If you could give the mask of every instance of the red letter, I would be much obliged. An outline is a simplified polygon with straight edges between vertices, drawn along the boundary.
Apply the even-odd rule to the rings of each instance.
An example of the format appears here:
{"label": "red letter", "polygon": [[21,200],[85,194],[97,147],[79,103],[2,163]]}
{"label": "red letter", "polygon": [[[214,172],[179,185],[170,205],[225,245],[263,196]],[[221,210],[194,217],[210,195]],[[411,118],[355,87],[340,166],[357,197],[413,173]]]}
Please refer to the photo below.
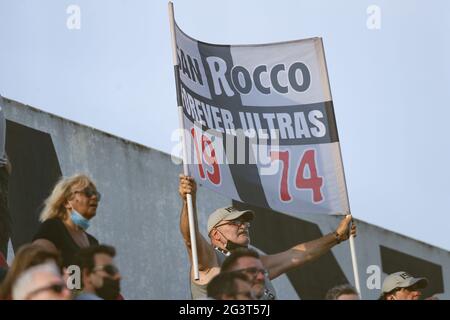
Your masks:
{"label": "red letter", "polygon": [[[202,149],[203,155],[207,163],[213,167],[213,171],[212,173],[207,170],[207,174],[209,179],[212,183],[216,185],[220,184],[220,170],[219,166],[215,157],[215,149],[213,148],[211,140],[206,136],[202,134]],[[205,151],[206,147],[209,147],[211,156],[208,155]]]}
{"label": "red letter", "polygon": [[289,163],[289,151],[277,151],[273,152],[270,152],[270,156],[272,161],[280,160],[283,164],[282,174],[280,186],[280,199],[283,201],[290,201],[292,198],[290,194],[289,193],[288,185]]}
{"label": "red letter", "polygon": [[195,129],[194,126],[191,130],[191,133],[194,141],[195,149],[197,157],[198,164],[199,174],[202,179],[205,179],[205,176],[203,168],[201,155],[199,149],[198,142],[197,142]]}
{"label": "red letter", "polygon": [[[313,192],[313,201],[318,202],[322,201],[323,197],[321,193],[321,188],[323,184],[323,180],[322,177],[318,177],[315,159],[315,150],[311,149],[304,152],[303,157],[299,166],[296,177],[296,187],[299,189],[311,189]],[[308,165],[310,173],[310,178],[305,178],[304,176],[305,166]]]}

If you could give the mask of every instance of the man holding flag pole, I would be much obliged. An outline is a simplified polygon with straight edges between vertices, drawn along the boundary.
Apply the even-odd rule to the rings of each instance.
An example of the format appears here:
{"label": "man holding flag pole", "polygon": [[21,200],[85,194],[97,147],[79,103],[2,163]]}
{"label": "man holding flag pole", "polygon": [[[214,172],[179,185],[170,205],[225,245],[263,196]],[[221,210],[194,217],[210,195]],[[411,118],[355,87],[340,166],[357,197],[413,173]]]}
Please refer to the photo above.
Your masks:
{"label": "man holding flag pole", "polygon": [[[196,280],[191,275],[191,291],[193,299],[206,298],[206,287],[209,281],[220,272],[220,266],[228,255],[236,248],[247,247],[250,243],[248,230],[255,215],[254,211],[246,210],[240,211],[232,207],[219,208],[208,217],[208,242],[197,230],[196,238],[200,279]],[[347,214],[341,221],[335,232],[330,233],[318,239],[299,244],[280,253],[269,255],[261,255],[261,260],[268,273],[266,280],[266,288],[273,291],[270,281],[294,268],[299,267],[318,258],[327,252],[334,246],[348,239],[351,231],[351,235],[356,236],[356,224],[351,226],[352,216]],[[186,196],[188,193],[192,196],[195,212],[196,186],[195,180],[191,177],[180,175],[179,192],[183,202],[180,220],[180,229],[190,257],[191,249]],[[194,228],[198,230],[197,223]]]}

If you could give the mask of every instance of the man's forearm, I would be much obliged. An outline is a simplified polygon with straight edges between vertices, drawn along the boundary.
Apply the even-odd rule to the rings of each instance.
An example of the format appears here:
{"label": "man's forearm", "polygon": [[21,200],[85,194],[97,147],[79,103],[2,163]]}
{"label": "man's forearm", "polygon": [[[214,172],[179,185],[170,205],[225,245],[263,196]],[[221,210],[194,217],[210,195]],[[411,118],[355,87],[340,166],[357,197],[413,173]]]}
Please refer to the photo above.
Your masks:
{"label": "man's forearm", "polygon": [[[185,199],[184,198],[183,203],[182,210],[180,218],[180,229],[185,242],[189,249],[191,245],[190,234],[189,221],[187,200]],[[195,211],[196,211],[195,200],[194,198],[193,201],[193,205],[194,213],[193,211],[195,231],[196,229],[197,243],[198,241],[198,226]]]}
{"label": "man's forearm", "polygon": [[266,256],[261,256],[264,265],[268,270],[270,279],[273,279],[290,270],[316,259],[325,253],[336,244],[338,243],[334,233],[330,233],[318,239],[304,243],[299,244],[292,248],[280,253]]}
{"label": "man's forearm", "polygon": [[293,265],[295,266],[300,265],[307,262],[313,261],[327,252],[335,245],[339,243],[335,233],[334,232],[326,235],[318,239],[313,240],[305,243],[300,244],[292,248],[293,257],[292,262],[297,265]]}
{"label": "man's forearm", "polygon": [[[180,219],[180,227],[183,238],[187,247],[190,252],[192,246],[190,234],[189,220],[188,211],[188,207],[187,200],[183,200],[183,206]],[[206,241],[203,237],[199,231],[198,227],[198,223],[196,211],[195,199],[194,196],[192,200],[193,202],[193,213],[194,227],[196,239],[199,255],[203,253]]]}
{"label": "man's forearm", "polygon": [[[198,225],[195,204],[195,199],[193,199],[194,211],[193,213],[197,248],[198,264],[199,270],[202,271],[207,269],[216,264],[214,259],[215,259],[214,251],[211,246],[201,234],[198,229]],[[192,245],[190,236],[189,221],[188,216],[187,201],[184,199],[182,211],[180,219],[180,226],[181,232],[185,242],[185,244],[189,254],[189,259],[191,259],[192,251]]]}

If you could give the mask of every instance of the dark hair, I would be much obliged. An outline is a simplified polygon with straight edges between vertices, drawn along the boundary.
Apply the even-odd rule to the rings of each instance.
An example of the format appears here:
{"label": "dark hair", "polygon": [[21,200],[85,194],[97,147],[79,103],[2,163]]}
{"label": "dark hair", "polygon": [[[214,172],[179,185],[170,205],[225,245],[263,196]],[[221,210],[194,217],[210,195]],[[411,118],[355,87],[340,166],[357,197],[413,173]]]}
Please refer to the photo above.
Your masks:
{"label": "dark hair", "polygon": [[62,258],[58,252],[50,251],[42,246],[34,244],[27,244],[20,247],[16,254],[11,266],[8,271],[0,288],[0,299],[11,299],[12,288],[13,284],[23,272],[32,267],[44,263],[49,260],[53,260],[61,271],[62,269]]}
{"label": "dark hair", "polygon": [[226,272],[230,271],[237,261],[239,259],[243,257],[252,257],[257,259],[261,259],[259,255],[255,250],[246,248],[239,248],[235,250],[224,260],[224,261],[221,267],[221,272]]}
{"label": "dark hair", "polygon": [[77,258],[78,264],[82,272],[85,268],[90,272],[95,266],[95,255],[100,254],[104,254],[108,255],[113,258],[116,254],[116,251],[114,247],[107,245],[96,245],[85,248],[82,248],[78,253]]}
{"label": "dark hair", "polygon": [[378,299],[379,300],[387,300],[388,296],[393,295],[395,295],[396,292],[402,289],[403,288],[397,287],[388,292],[382,292]]}
{"label": "dark hair", "polygon": [[358,293],[354,287],[348,284],[342,284],[344,285],[339,285],[332,288],[327,291],[325,298],[327,300],[337,300],[341,295],[348,294],[353,294],[358,295]]}
{"label": "dark hair", "polygon": [[237,289],[236,280],[240,280],[248,282],[247,276],[241,273],[233,272],[222,272],[216,276],[208,283],[207,288],[207,296],[217,300],[221,300],[225,295],[234,297],[237,293],[238,287]]}

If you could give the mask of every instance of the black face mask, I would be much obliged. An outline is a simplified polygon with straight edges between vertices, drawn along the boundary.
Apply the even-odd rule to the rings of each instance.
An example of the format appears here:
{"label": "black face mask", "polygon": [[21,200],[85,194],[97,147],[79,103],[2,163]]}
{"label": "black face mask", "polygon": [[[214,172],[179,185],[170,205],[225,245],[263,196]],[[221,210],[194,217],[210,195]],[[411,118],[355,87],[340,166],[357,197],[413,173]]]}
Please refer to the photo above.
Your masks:
{"label": "black face mask", "polygon": [[233,242],[229,240],[228,239],[223,233],[218,230],[217,230],[227,241],[225,247],[225,249],[229,252],[230,252],[236,249],[241,248],[248,248],[248,246],[238,244]]}
{"label": "black face mask", "polygon": [[222,236],[223,237],[227,240],[227,243],[225,245],[225,249],[229,252],[230,252],[237,249],[242,248],[248,248],[248,247],[241,244],[236,243],[232,241],[228,240],[228,238],[224,236],[224,234],[218,230],[217,229]]}
{"label": "black face mask", "polygon": [[120,292],[120,280],[118,279],[113,279],[105,277],[104,279],[103,277],[103,286],[95,289],[97,295],[101,298],[105,300],[116,300]]}

